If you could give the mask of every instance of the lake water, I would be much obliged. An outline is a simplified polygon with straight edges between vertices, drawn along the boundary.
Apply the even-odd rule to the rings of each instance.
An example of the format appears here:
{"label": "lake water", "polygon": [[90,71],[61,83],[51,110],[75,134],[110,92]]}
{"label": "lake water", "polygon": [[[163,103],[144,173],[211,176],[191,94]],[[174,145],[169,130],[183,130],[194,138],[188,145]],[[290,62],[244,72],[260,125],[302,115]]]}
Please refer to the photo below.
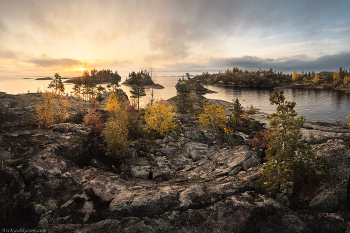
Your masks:
{"label": "lake water", "polygon": [[[299,116],[304,116],[309,121],[333,122],[338,121],[342,123],[348,123],[346,117],[350,110],[350,101],[349,94],[343,91],[310,89],[284,89],[286,100],[296,102],[296,110]],[[271,113],[275,112],[277,106],[269,104],[269,96],[273,93],[273,89],[236,88],[209,85],[205,85],[206,88],[218,92],[204,95],[206,98],[219,99],[231,102],[238,98],[242,106],[247,107],[252,106],[259,108],[261,112]],[[38,77],[27,77],[28,79],[24,79],[25,77],[0,77],[0,91],[10,94],[14,94],[32,92],[37,92],[39,87],[41,91],[45,90],[50,82],[50,80],[34,80]],[[153,89],[154,93],[155,99],[168,99],[176,95],[175,85],[180,77],[156,77],[155,82],[164,86],[164,89]],[[151,89],[146,89],[146,96],[141,98],[141,106],[144,107],[150,100]],[[131,87],[121,85],[121,88],[130,96]],[[74,84],[65,84],[66,92],[71,92]]]}

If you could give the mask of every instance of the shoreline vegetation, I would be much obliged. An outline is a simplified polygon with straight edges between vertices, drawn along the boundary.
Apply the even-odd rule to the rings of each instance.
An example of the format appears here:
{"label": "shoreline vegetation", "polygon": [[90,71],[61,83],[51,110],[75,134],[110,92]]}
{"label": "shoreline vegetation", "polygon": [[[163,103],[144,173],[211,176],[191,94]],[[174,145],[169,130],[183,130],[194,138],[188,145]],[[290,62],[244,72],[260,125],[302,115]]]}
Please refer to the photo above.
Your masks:
{"label": "shoreline vegetation", "polygon": [[338,71],[323,71],[319,73],[312,72],[306,73],[303,72],[299,73],[295,71],[291,74],[285,74],[282,72],[277,72],[272,69],[268,70],[249,71],[240,69],[236,67],[231,70],[229,68],[223,72],[215,73],[211,74],[207,72],[204,72],[200,75],[196,75],[192,80],[205,85],[211,85],[231,87],[236,87],[273,88],[275,89],[292,88],[328,89],[333,89],[343,91],[350,91],[350,71],[341,67],[340,67]]}

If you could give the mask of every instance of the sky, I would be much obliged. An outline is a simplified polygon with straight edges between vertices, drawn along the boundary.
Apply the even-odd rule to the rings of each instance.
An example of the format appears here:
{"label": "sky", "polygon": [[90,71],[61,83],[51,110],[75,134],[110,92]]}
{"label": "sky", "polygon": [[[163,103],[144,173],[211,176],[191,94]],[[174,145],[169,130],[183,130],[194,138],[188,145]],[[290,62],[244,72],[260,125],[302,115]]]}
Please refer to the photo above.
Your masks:
{"label": "sky", "polygon": [[199,74],[205,71],[212,73],[235,67],[245,70],[271,69],[290,73],[294,70],[299,72],[337,70],[342,67],[350,70],[350,0],[325,1],[321,0],[295,0],[291,1],[269,0],[155,0],[10,0],[0,0],[0,76],[52,76],[56,73],[69,77],[81,75],[83,69],[111,69],[118,72],[121,76],[126,76],[129,72],[152,68],[159,75],[181,75],[188,72],[192,75]]}

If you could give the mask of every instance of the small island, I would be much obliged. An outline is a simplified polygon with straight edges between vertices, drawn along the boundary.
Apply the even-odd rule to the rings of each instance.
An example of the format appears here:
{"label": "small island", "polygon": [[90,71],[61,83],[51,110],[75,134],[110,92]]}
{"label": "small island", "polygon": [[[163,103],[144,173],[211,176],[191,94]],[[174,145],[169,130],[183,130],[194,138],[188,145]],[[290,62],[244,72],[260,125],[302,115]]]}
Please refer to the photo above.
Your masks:
{"label": "small island", "polygon": [[37,78],[34,80],[52,80],[52,78],[50,77],[45,77],[41,78]]}
{"label": "small island", "polygon": [[[108,69],[104,69],[100,70],[92,69],[90,73],[87,70],[83,72],[83,75],[78,77],[74,77],[69,79],[64,82],[67,83],[76,83],[81,82],[81,79],[88,76],[95,80],[94,82],[100,84],[111,83],[112,81],[119,82],[121,81],[121,77],[116,70],[114,73],[112,70]],[[80,78],[80,82],[79,80]]]}
{"label": "small island", "polygon": [[163,86],[159,84],[155,84],[153,80],[152,79],[152,75],[146,70],[141,70],[141,71],[136,73],[134,72],[129,73],[129,75],[127,79],[122,83],[122,85],[131,86],[135,85],[137,81],[138,78],[140,78],[141,82],[142,85],[146,88],[163,89],[164,87]]}

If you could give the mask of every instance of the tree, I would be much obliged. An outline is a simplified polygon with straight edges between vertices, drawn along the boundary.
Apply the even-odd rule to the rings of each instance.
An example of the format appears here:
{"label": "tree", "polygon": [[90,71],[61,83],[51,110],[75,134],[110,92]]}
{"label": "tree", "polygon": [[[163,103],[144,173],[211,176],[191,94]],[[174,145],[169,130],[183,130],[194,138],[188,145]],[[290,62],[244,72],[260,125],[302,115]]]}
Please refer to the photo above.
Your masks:
{"label": "tree", "polygon": [[320,75],[316,74],[315,73],[314,84],[319,84],[319,76]]}
{"label": "tree", "polygon": [[173,118],[175,114],[173,111],[173,107],[172,106],[166,107],[165,101],[161,100],[154,105],[146,107],[144,119],[146,123],[144,130],[148,130],[157,132],[161,134],[167,133],[175,129],[176,126],[174,122],[173,123]]}
{"label": "tree", "polygon": [[88,101],[95,97],[96,93],[95,89],[96,87],[97,81],[96,77],[96,73],[93,69],[91,74],[92,75],[90,75],[88,70],[85,70],[81,78],[82,82],[82,93],[84,97],[85,100]]}
{"label": "tree", "polygon": [[292,77],[292,81],[297,81],[299,78],[299,74],[295,71],[294,70]]}
{"label": "tree", "polygon": [[104,99],[103,94],[107,93],[106,92],[106,88],[104,87],[100,84],[97,88],[96,98],[98,101],[102,101]]}
{"label": "tree", "polygon": [[201,114],[199,119],[199,123],[204,126],[208,126],[213,128],[217,130],[222,129],[223,131],[226,127],[227,117],[225,113],[226,105],[221,105],[218,109],[215,104],[205,104],[205,110],[204,114]]}
{"label": "tree", "polygon": [[348,76],[345,76],[343,81],[344,85],[347,85],[349,83],[349,79]]}
{"label": "tree", "polygon": [[278,188],[281,184],[289,182],[294,182],[295,185],[309,181],[311,182],[323,180],[327,178],[329,174],[329,162],[326,157],[319,156],[311,150],[311,147],[301,143],[299,141],[302,137],[300,129],[304,123],[303,117],[295,118],[297,115],[296,111],[294,110],[295,102],[286,102],[283,91],[278,92],[276,90],[273,95],[271,95],[270,100],[272,104],[276,104],[277,108],[276,112],[268,116],[271,125],[271,129],[267,137],[268,145],[268,149],[265,151],[267,162],[262,172],[256,186],[267,191],[271,188]]}
{"label": "tree", "polygon": [[337,87],[341,82],[341,78],[339,72],[335,72],[337,71],[333,72],[333,87]]}
{"label": "tree", "polygon": [[106,127],[102,133],[104,140],[106,144],[107,152],[108,155],[119,155],[124,152],[128,145],[127,139],[128,133],[127,124],[126,101],[124,102],[118,101],[118,100],[114,93],[111,93],[107,104],[106,110],[108,111],[109,117],[106,124]]}
{"label": "tree", "polygon": [[[177,86],[177,95],[176,102],[177,110],[182,114],[192,110],[193,108],[193,95],[192,95],[188,86],[189,85],[183,84]],[[181,81],[180,79],[179,81]]]}
{"label": "tree", "polygon": [[55,92],[56,95],[57,93],[57,91],[63,93],[65,89],[64,85],[61,79],[61,76],[57,73],[56,72],[53,79],[48,86],[49,89],[53,89]]}
{"label": "tree", "polygon": [[146,96],[145,90],[144,86],[142,82],[142,78],[141,74],[138,73],[134,78],[131,92],[132,96],[131,96],[132,98],[137,99],[137,108],[139,112],[139,101],[141,97]]}
{"label": "tree", "polygon": [[244,113],[243,108],[240,103],[238,99],[238,97],[235,102],[234,101],[232,116],[234,120],[235,125],[237,126],[240,118],[242,117],[240,116]]}
{"label": "tree", "polygon": [[81,77],[79,77],[74,81],[74,85],[73,89],[75,92],[76,93],[79,95],[81,94],[82,82],[82,81]]}

